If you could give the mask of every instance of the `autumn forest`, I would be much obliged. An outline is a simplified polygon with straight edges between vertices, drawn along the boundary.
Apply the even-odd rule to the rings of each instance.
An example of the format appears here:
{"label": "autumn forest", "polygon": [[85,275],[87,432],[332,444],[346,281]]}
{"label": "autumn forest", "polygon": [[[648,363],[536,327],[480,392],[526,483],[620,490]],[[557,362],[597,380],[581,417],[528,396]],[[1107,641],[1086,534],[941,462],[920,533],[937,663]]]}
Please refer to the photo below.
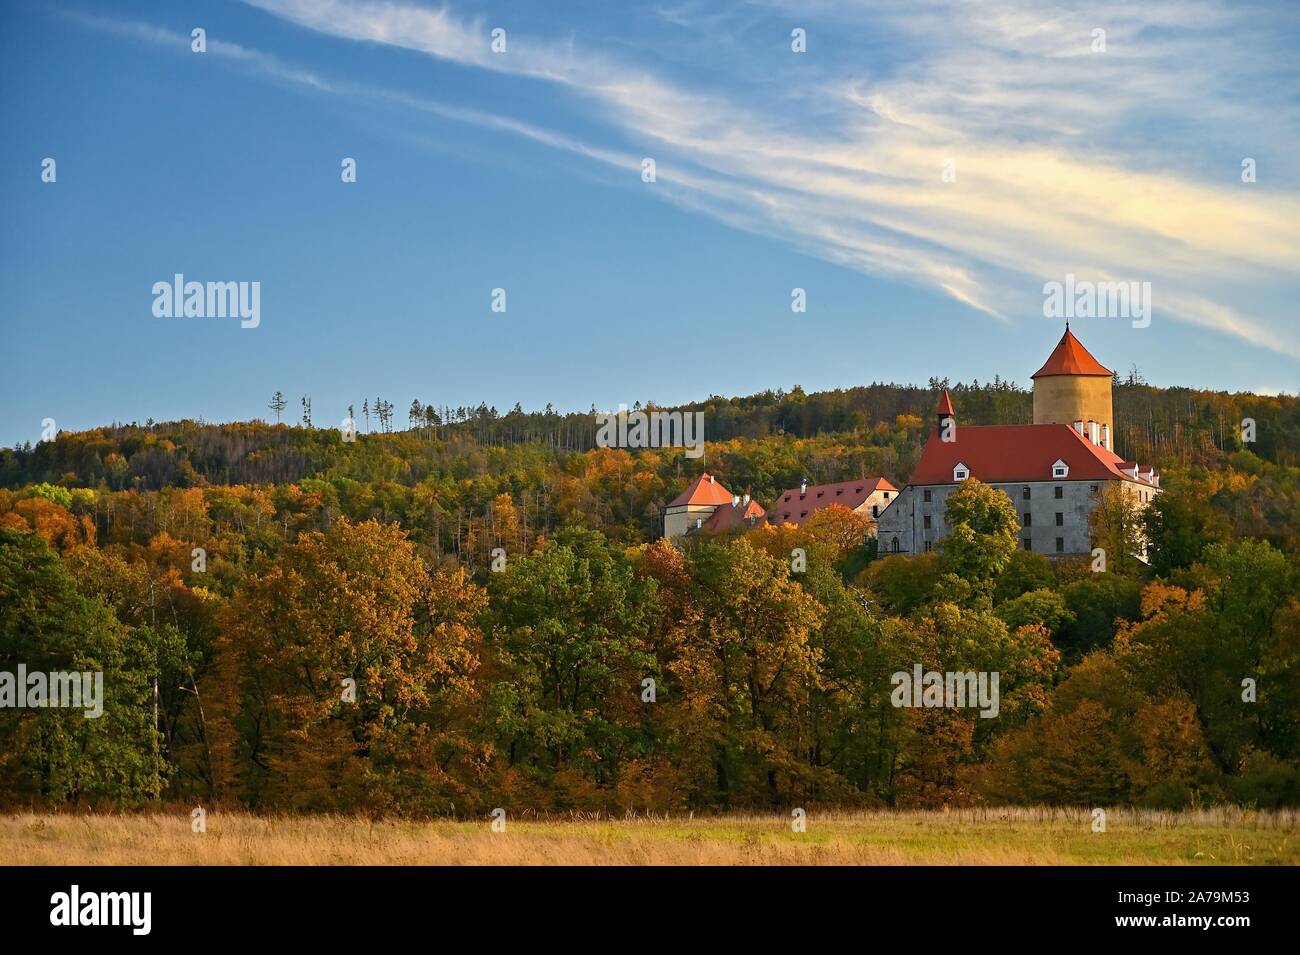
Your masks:
{"label": "autumn forest", "polygon": [[[832,506],[799,528],[759,527],[673,546],[659,539],[663,508],[703,467],[764,503],[795,484],[881,475],[903,487],[918,457],[942,386],[970,425],[1029,421],[1030,393],[1008,382],[870,386],[826,393],[774,392],[689,405],[705,415],[706,458],[694,461],[675,448],[632,451],[595,447],[593,415],[450,407],[365,397],[345,408],[360,424],[355,441],[311,418],[310,398],[272,398],[267,420],[223,425],[191,421],[106,426],[0,452],[0,669],[102,670],[107,700],[100,720],[66,709],[0,709],[0,802],[9,807],[133,808],[200,803],[261,811],[346,811],[420,817],[478,814],[493,808],[728,811],[800,806],[929,808],[989,805],[1300,806],[1300,399],[1150,387],[1135,372],[1115,383],[1116,445],[1128,456],[1161,469],[1164,493],[1140,516],[1117,500],[1095,511],[1093,539],[1113,556],[1105,572],[1017,549],[1016,512],[1007,497],[972,480],[948,501],[952,538],[934,554],[879,559],[866,517]],[[962,710],[896,708],[889,674],[914,667],[1001,673],[1001,708],[995,720]]]}

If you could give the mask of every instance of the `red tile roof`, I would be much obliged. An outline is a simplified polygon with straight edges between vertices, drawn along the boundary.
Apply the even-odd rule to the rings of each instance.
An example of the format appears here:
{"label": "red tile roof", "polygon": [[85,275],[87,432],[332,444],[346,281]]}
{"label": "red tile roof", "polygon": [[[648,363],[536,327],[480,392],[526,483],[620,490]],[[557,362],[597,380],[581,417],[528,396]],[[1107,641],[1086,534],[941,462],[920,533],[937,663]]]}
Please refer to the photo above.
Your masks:
{"label": "red tile roof", "polygon": [[[1094,445],[1068,424],[1002,425],[958,427],[955,441],[945,442],[933,431],[909,482],[918,485],[954,483],[953,470],[958,463],[964,464],[972,477],[987,483],[1060,480],[1052,477],[1052,465],[1060,458],[1069,468],[1067,480],[1095,480],[1134,479],[1123,473],[1124,459],[1099,445]],[[1153,478],[1138,480],[1144,484],[1153,484]]]}
{"label": "red tile roof", "polygon": [[1064,335],[1046,362],[1031,378],[1068,375],[1113,377],[1113,372],[1107,369],[1096,360],[1069,330],[1068,325]]}
{"label": "red tile roof", "polygon": [[666,506],[671,507],[691,505],[714,505],[726,503],[730,504],[733,498],[731,492],[727,489],[711,475],[706,472],[697,477],[682,493]]}
{"label": "red tile roof", "polygon": [[860,506],[877,490],[897,493],[898,489],[885,479],[877,477],[830,484],[808,486],[805,493],[801,498],[799,488],[790,489],[779,495],[768,515],[769,522],[773,524],[792,524],[799,526],[818,510],[831,504],[839,504],[852,510]]}
{"label": "red tile roof", "polygon": [[701,530],[711,532],[725,532],[747,524],[751,526],[765,516],[765,510],[752,498],[747,504],[743,502],[737,504],[731,501],[716,508],[712,514],[702,525]]}
{"label": "red tile roof", "polygon": [[948,389],[945,388],[936,408],[936,415],[951,416],[955,414]]}

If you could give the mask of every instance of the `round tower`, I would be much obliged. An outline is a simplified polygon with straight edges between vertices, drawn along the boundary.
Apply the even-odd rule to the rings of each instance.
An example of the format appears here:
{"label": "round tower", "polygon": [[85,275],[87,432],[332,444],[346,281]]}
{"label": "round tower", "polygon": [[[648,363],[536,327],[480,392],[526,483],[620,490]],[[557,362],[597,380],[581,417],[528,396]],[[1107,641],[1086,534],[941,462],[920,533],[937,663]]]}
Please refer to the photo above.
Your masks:
{"label": "round tower", "polygon": [[1064,335],[1044,365],[1032,376],[1034,424],[1062,423],[1074,427],[1087,439],[1113,452],[1112,371],[1104,367],[1091,355],[1071,332],[1067,323]]}

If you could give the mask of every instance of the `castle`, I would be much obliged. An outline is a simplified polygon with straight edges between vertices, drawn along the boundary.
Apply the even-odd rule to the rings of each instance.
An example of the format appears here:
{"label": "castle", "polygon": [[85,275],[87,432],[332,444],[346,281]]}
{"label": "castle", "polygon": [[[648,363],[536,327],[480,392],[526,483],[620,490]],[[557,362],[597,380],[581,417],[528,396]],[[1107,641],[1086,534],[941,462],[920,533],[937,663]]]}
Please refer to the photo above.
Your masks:
{"label": "castle", "polygon": [[745,527],[801,524],[822,507],[839,504],[875,520],[881,555],[927,553],[946,536],[945,505],[947,496],[970,477],[1002,490],[1015,504],[1019,515],[1021,547],[1055,557],[1091,553],[1089,518],[1101,489],[1115,483],[1144,507],[1159,491],[1159,473],[1113,452],[1112,371],[1099,364],[1066,326],[1063,337],[1033,379],[1033,423],[1028,425],[960,426],[949,392],[945,389],[935,410],[935,424],[909,482],[901,491],[881,477],[809,487],[806,482],[779,495],[770,514],[748,495],[734,495],[710,474],[699,475],[664,511],[664,535],[670,539],[696,533],[722,532]]}
{"label": "castle", "polygon": [[908,485],[878,518],[877,533],[881,554],[911,554],[927,552],[946,536],[945,499],[965,480],[972,477],[1006,492],[1019,511],[1021,547],[1053,556],[1091,554],[1089,518],[1103,487],[1115,483],[1144,507],[1160,489],[1157,470],[1124,459],[1113,451],[1112,371],[1099,364],[1066,326],[1065,334],[1044,364],[1033,376],[1033,423],[1028,425],[960,426],[948,392],[944,392],[935,411],[936,422]]}

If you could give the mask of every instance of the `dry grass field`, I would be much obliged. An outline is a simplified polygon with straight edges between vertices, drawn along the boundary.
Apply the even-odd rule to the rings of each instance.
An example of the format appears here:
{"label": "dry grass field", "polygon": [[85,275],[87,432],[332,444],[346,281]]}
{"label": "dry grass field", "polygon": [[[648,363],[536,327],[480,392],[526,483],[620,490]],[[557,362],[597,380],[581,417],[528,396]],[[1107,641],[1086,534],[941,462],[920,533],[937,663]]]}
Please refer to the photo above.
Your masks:
{"label": "dry grass field", "polygon": [[191,833],[189,815],[0,815],[0,864],[207,865],[396,865],[419,864],[494,865],[899,865],[1218,864],[1267,865],[1300,863],[1296,812],[1271,813],[1224,809],[1176,813],[1110,810],[1105,833],[1093,833],[1088,810],[989,809],[945,812],[809,813],[806,833],[792,833],[789,819],[774,815],[732,815],[716,817],[643,816],[619,818],[585,816],[509,819],[505,833],[492,833],[489,821],[375,822],[355,817],[268,817],[212,812],[205,833]]}

